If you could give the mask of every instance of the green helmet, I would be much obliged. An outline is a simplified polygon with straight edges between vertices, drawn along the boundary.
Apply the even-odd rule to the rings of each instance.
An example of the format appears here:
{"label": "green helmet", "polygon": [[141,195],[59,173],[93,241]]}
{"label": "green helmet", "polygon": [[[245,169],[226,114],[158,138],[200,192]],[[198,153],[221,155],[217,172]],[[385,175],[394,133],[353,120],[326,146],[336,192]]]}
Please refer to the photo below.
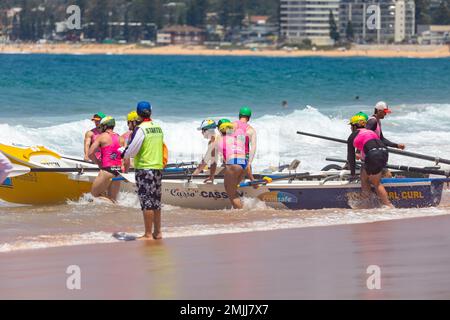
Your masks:
{"label": "green helmet", "polygon": [[239,113],[240,118],[242,116],[251,117],[252,115],[252,110],[247,106],[245,106],[241,108],[239,112]]}

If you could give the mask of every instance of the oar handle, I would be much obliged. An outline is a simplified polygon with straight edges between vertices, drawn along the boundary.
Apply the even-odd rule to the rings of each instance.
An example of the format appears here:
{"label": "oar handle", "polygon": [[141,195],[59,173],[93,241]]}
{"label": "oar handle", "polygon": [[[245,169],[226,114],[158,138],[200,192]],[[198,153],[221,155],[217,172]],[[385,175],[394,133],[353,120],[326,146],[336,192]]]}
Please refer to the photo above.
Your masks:
{"label": "oar handle", "polygon": [[[386,168],[394,170],[397,170],[409,172],[413,172],[427,174],[442,175],[448,177],[450,177],[450,170],[444,170],[430,169],[414,167],[397,165],[392,165],[388,164],[387,163]],[[344,160],[335,158],[326,158],[326,162],[327,161],[342,163],[346,163],[348,161]],[[362,162],[358,161],[357,162],[357,163],[362,164]]]}
{"label": "oar handle", "polygon": [[[393,148],[389,147],[386,149],[388,149],[390,153],[396,154],[408,157],[416,158],[435,162],[437,164],[441,163],[446,164],[450,164],[450,160],[437,157],[430,156],[411,152]],[[297,131],[297,134],[321,139],[326,140],[347,144],[347,141],[344,140],[320,135],[308,133],[307,132]]]}

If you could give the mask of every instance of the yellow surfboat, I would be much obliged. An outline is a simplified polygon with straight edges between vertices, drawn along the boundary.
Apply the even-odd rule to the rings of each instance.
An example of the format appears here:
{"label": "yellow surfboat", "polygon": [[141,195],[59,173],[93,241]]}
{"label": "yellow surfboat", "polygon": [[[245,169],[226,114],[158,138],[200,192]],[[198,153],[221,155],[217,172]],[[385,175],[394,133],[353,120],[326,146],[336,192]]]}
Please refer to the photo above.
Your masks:
{"label": "yellow surfboat", "polygon": [[[0,187],[0,199],[12,203],[34,205],[43,205],[64,203],[68,200],[77,200],[84,194],[90,192],[92,184],[92,176],[81,176],[75,173],[39,172],[31,172],[27,174],[7,179]],[[73,161],[62,157],[57,153],[42,146],[31,147],[15,146],[0,144],[0,150],[12,163],[32,168],[72,168],[76,167],[91,168],[96,166],[78,161]]]}

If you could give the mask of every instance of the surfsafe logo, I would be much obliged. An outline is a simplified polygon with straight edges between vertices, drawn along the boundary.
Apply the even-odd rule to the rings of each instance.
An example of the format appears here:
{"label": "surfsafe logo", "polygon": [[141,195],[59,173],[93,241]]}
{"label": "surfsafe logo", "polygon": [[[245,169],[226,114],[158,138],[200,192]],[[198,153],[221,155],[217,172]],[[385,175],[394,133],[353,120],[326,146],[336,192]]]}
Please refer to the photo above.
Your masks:
{"label": "surfsafe logo", "polygon": [[298,203],[298,198],[294,195],[290,193],[277,191],[273,191],[271,192],[265,193],[259,196],[258,198],[263,201],[265,202],[274,203]]}
{"label": "surfsafe logo", "polygon": [[1,186],[2,187],[9,187],[9,188],[13,187],[11,178],[7,178],[3,183]]}

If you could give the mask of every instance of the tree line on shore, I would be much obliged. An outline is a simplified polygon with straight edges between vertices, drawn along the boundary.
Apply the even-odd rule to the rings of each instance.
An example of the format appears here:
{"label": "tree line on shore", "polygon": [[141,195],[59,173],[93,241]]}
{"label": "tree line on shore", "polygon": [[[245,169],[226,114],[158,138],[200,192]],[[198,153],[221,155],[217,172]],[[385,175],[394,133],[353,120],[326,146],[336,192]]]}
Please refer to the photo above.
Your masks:
{"label": "tree line on shore", "polygon": [[[94,38],[100,41],[108,38],[112,34],[108,25],[112,22],[126,22],[122,36],[125,40],[133,31],[129,30],[128,23],[140,23],[151,32],[169,25],[181,24],[202,28],[206,26],[208,18],[211,13],[215,23],[222,25],[227,29],[241,28],[243,19],[247,15],[269,15],[274,21],[278,19],[279,0],[180,0],[176,2],[168,0],[55,0],[51,1],[35,0],[1,0],[0,9],[4,13],[0,18],[2,23],[0,25],[14,25],[15,33],[12,38],[24,40],[37,40],[47,37],[52,34],[56,22],[62,21],[67,18],[66,10],[69,5],[76,5],[80,7],[83,26],[89,25],[93,26],[87,30],[82,31],[88,33],[88,37]],[[14,21],[7,21],[6,10],[19,6],[21,10],[17,15]]]}

